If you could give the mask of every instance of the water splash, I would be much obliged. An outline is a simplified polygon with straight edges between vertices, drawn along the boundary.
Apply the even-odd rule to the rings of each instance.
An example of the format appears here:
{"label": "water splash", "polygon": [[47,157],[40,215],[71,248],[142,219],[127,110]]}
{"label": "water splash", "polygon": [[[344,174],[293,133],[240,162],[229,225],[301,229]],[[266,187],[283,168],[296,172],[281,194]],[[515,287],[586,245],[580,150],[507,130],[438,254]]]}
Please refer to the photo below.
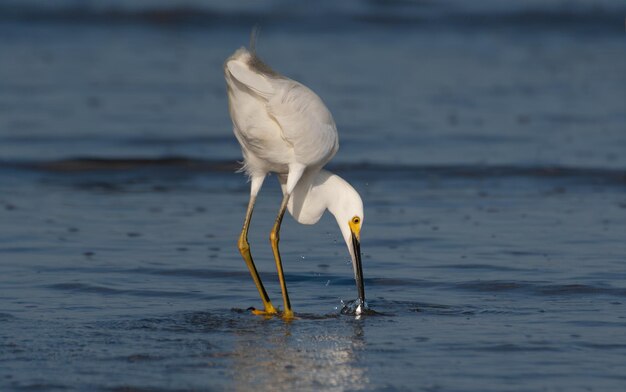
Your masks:
{"label": "water splash", "polygon": [[376,312],[370,310],[367,303],[359,299],[349,301],[345,302],[341,299],[342,307],[340,313],[344,315],[353,315],[359,317],[366,314],[372,314]]}

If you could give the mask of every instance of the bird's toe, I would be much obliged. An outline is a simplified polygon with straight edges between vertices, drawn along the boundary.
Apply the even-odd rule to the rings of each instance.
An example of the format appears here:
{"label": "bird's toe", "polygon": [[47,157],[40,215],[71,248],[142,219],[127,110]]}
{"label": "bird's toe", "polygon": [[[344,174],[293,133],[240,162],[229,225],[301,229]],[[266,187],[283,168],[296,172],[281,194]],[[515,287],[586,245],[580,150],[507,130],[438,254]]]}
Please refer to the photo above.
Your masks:
{"label": "bird's toe", "polygon": [[248,309],[252,314],[260,316],[264,316],[269,317],[278,314],[278,312],[274,309],[273,308],[268,310],[268,309],[263,310],[257,309],[253,307],[248,308]]}

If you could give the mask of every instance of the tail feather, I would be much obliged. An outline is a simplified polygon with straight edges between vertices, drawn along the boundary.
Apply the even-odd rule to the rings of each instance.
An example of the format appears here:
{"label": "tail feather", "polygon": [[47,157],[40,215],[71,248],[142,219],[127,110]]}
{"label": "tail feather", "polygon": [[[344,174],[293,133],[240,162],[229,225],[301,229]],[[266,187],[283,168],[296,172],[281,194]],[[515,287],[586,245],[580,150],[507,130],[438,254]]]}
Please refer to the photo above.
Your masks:
{"label": "tail feather", "polygon": [[256,42],[258,38],[260,32],[260,28],[257,24],[252,28],[250,36],[249,50],[252,56],[256,56]]}
{"label": "tail feather", "polygon": [[259,32],[258,25],[251,30],[250,49],[242,48],[238,49],[226,62],[225,69],[235,80],[244,85],[256,93],[266,98],[270,96],[274,93],[274,88],[271,83],[270,79],[280,77],[280,76],[258,58],[256,54],[256,43]]}
{"label": "tail feather", "polygon": [[226,68],[232,77],[239,82],[252,90],[259,95],[267,97],[274,93],[274,89],[266,77],[252,69],[247,63],[241,61],[241,60],[234,59],[228,61],[226,64]]}

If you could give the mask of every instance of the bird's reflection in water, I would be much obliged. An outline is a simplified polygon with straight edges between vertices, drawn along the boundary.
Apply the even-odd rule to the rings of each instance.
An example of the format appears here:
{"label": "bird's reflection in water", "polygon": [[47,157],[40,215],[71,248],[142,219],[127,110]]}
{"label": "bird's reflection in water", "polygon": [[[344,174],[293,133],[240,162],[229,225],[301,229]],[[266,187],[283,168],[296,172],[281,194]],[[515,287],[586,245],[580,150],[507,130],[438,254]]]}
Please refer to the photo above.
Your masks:
{"label": "bird's reflection in water", "polygon": [[279,328],[274,324],[260,329],[253,334],[241,335],[237,337],[234,350],[234,382],[238,391],[260,390],[284,391],[305,390],[363,390],[369,383],[367,368],[362,365],[359,357],[366,344],[362,323],[356,320],[347,323],[339,322],[335,319],[325,323],[314,322],[304,326],[298,321],[284,325]]}

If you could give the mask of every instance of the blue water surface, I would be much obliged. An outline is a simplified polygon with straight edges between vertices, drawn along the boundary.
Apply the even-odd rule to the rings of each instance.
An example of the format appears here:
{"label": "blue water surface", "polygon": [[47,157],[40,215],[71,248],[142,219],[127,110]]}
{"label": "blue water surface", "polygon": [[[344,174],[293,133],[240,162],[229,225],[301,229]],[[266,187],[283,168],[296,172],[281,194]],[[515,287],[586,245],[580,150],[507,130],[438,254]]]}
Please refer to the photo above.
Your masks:
{"label": "blue water surface", "polygon": [[[623,17],[626,10],[621,1],[521,2],[324,1],[315,3],[192,1],[176,7],[164,1],[30,1],[3,1],[0,12],[0,391],[125,391],[316,390],[343,391],[619,391],[626,388],[626,110],[626,58]],[[313,226],[301,226],[288,217],[283,224],[280,245],[296,321],[254,316],[247,308],[262,306],[236,245],[250,191],[244,175],[235,173],[241,156],[228,115],[221,63],[237,48],[246,44],[253,24],[260,24],[259,55],[279,72],[307,84],[325,100],[339,127],[340,151],[328,167],[355,185],[366,205],[362,242],[366,294],[373,313],[360,317],[341,314],[342,306],[357,297],[349,255],[332,215]],[[280,305],[280,291],[268,238],[281,197],[275,176],[268,178],[257,203],[250,233],[252,252],[272,300]]]}

